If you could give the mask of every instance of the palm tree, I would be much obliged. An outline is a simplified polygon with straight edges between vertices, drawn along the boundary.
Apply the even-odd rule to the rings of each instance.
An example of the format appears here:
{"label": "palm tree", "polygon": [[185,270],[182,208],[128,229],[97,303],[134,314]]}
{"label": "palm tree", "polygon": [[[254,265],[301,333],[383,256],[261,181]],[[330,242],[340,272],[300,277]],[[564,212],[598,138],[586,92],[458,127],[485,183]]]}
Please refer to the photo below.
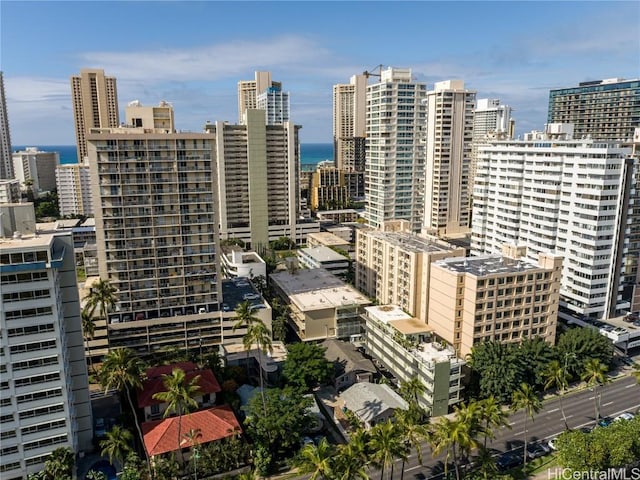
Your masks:
{"label": "palm tree", "polygon": [[492,454],[490,450],[485,447],[480,447],[476,459],[478,466],[478,470],[482,475],[485,480],[489,478],[496,478],[498,471],[495,461]]}
{"label": "palm tree", "polygon": [[544,373],[545,380],[544,389],[556,388],[560,393],[560,407],[566,431],[569,429],[563,406],[563,399],[570,377],[568,373],[558,360],[553,360],[548,365]]}
{"label": "palm tree", "polygon": [[125,393],[132,413],[134,418],[134,422],[145,453],[145,457],[150,474],[153,479],[153,473],[150,462],[144,439],[138,420],[136,411],[131,394],[132,389],[142,389],[142,377],[144,369],[143,363],[135,354],[132,350],[125,348],[119,348],[109,352],[105,357],[100,373],[100,380],[103,387],[107,391],[113,389],[117,390],[121,393]]}
{"label": "palm tree", "polygon": [[181,444],[186,441],[190,446],[192,453],[190,459],[193,459],[194,467],[194,474],[195,480],[197,480],[197,461],[200,456],[200,454],[197,448],[199,438],[202,437],[202,432],[200,428],[193,429],[193,428],[183,435],[183,440]]}
{"label": "palm tree", "polygon": [[584,371],[581,377],[582,381],[586,381],[587,385],[594,389],[595,419],[596,425],[600,417],[598,391],[598,386],[607,383],[608,379],[606,375],[607,367],[598,360],[596,359],[589,359],[585,362]]}
{"label": "palm tree", "polygon": [[449,461],[453,444],[451,433],[453,426],[453,421],[446,417],[441,417],[438,422],[434,426],[431,434],[430,441],[433,457],[435,457],[444,452],[445,452],[444,471],[445,478],[448,478],[448,469]]}
{"label": "palm tree", "polygon": [[[415,451],[420,465],[422,465],[422,441],[428,439],[428,431],[425,425],[418,423],[416,414],[415,416],[410,410],[400,410],[396,411],[395,417],[397,421],[397,425],[405,445],[410,445]],[[403,478],[404,472],[405,461],[403,457],[401,476],[401,480]]]}
{"label": "palm tree", "polygon": [[75,458],[72,450],[67,447],[61,447],[56,449],[55,449],[47,459],[44,468],[44,477],[48,479],[62,480],[71,479],[74,465],[75,463]]}
{"label": "palm tree", "polygon": [[117,289],[106,280],[100,279],[91,286],[90,293],[84,297],[85,307],[92,318],[96,310],[98,311],[98,317],[106,319],[106,315],[115,307],[118,300],[117,293]]}
{"label": "palm tree", "polygon": [[125,429],[118,425],[115,425],[111,430],[106,433],[105,439],[100,442],[101,451],[101,455],[109,457],[109,461],[113,464],[117,460],[122,466],[129,453],[133,452],[131,446],[133,439],[133,435],[129,430]]}
{"label": "palm tree", "polygon": [[393,476],[393,466],[396,458],[407,459],[407,448],[404,443],[396,425],[389,420],[385,422],[380,423],[371,428],[370,432],[369,449],[373,452],[371,458],[373,465],[381,469],[381,474],[380,479],[384,479],[384,472],[387,467],[391,467],[390,473],[391,479]]}
{"label": "palm tree", "polygon": [[455,406],[455,421],[463,426],[456,429],[456,433],[459,437],[458,450],[462,457],[467,460],[472,449],[478,446],[477,436],[486,433],[481,421],[481,417],[482,411],[480,403],[475,401],[471,401],[467,404],[462,403],[460,406]]}
{"label": "palm tree", "polygon": [[97,376],[97,373],[93,364],[92,357],[90,350],[89,341],[94,338],[95,330],[95,324],[91,315],[87,309],[83,308],[81,312],[82,328],[83,335],[85,343],[85,349],[87,352],[91,369],[94,376]]}
{"label": "palm tree", "polygon": [[184,463],[184,458],[182,452],[182,444],[183,442],[181,428],[182,416],[191,410],[197,408],[198,404],[194,397],[195,397],[200,389],[198,383],[201,376],[197,375],[188,381],[186,377],[186,373],[181,368],[173,368],[171,375],[163,375],[163,385],[167,391],[154,393],[152,398],[168,404],[163,416],[165,418],[169,417],[174,412],[178,418],[178,449],[180,453],[181,463]]}
{"label": "palm tree", "polygon": [[400,395],[409,403],[417,406],[419,401],[419,397],[425,392],[426,386],[416,375],[409,380],[401,384],[399,390]]}
{"label": "palm tree", "polygon": [[[235,311],[236,315],[234,324],[232,330],[234,332],[240,328],[247,327],[247,335],[249,332],[249,328],[253,323],[261,321],[260,318],[255,315],[255,310],[247,300],[237,305]],[[243,341],[246,350],[247,360],[246,362],[247,378],[250,378],[249,369],[249,361],[250,347],[246,348],[247,343]]]}
{"label": "palm tree", "polygon": [[367,450],[368,434],[364,429],[360,428],[352,433],[347,444],[342,444],[338,446],[338,454],[336,458],[333,472],[336,480],[352,480],[358,478],[364,480],[368,480],[369,477],[365,469],[368,463],[368,454]]}
{"label": "palm tree", "polygon": [[532,387],[526,383],[522,383],[520,387],[513,392],[512,399],[511,409],[515,412],[523,408],[525,412],[524,423],[524,441],[523,470],[526,470],[527,450],[527,417],[530,417],[533,422],[534,418],[534,415],[539,412],[542,406],[542,402],[541,401]]}
{"label": "palm tree", "polygon": [[304,446],[300,453],[300,458],[297,463],[300,473],[305,474],[311,474],[308,480],[317,480],[318,478],[327,479],[331,478],[333,468],[332,464],[334,459],[335,453],[333,446],[329,444],[325,438],[322,438],[318,445],[309,444]]}
{"label": "palm tree", "polygon": [[494,396],[491,396],[479,402],[480,409],[479,414],[480,419],[485,422],[481,434],[482,432],[484,438],[483,447],[486,448],[488,437],[495,438],[495,434],[493,432],[493,428],[505,427],[510,428],[508,420],[508,414],[497,401]]}

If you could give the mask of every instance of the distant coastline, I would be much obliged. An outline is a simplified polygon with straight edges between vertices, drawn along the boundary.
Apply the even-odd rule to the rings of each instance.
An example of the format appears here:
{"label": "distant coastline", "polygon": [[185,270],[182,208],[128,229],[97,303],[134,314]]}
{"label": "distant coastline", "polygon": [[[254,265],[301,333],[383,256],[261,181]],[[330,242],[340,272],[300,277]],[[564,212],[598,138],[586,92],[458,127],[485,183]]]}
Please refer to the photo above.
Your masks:
{"label": "distant coastline", "polygon": [[[301,145],[301,168],[306,171],[315,169],[316,165],[321,162],[327,160],[333,160],[333,143],[306,143]],[[12,146],[13,151],[23,150],[28,147],[36,147],[43,151],[52,152],[58,152],[60,156],[60,164],[73,164],[78,163],[77,156],[77,150],[75,145],[23,145]]]}

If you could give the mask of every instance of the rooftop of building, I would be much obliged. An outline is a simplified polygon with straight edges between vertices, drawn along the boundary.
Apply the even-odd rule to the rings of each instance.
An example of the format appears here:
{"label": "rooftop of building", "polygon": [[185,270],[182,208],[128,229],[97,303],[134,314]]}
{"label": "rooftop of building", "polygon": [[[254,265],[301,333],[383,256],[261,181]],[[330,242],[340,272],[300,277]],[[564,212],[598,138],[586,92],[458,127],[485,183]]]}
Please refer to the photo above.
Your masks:
{"label": "rooftop of building", "polygon": [[0,236],[0,250],[13,249],[28,249],[37,247],[48,246],[50,245],[56,235],[52,232],[39,232],[36,234],[23,234],[19,236],[5,237],[4,238]]}
{"label": "rooftop of building", "polygon": [[[324,232],[315,232],[307,234],[307,242],[310,239],[316,240],[321,243],[327,246],[342,246],[349,243],[342,238],[330,232]],[[345,229],[349,229],[346,226]]]}
{"label": "rooftop of building", "polygon": [[434,240],[420,236],[419,235],[407,232],[387,232],[375,230],[366,230],[366,234],[375,238],[386,241],[392,245],[397,246],[407,251],[418,253],[444,252],[445,251],[451,250],[451,247],[442,244]]}
{"label": "rooftop of building", "polygon": [[458,361],[455,351],[450,347],[434,341],[435,342],[424,342],[419,344],[416,349],[411,350],[413,353],[423,360],[429,363],[437,363],[449,361],[457,362]]}
{"label": "rooftop of building", "polygon": [[500,255],[486,255],[486,256],[455,258],[449,258],[433,262],[431,266],[437,266],[453,272],[462,273],[466,273],[478,277],[507,274],[539,270],[543,267],[522,258],[516,259]]}
{"label": "rooftop of building", "polygon": [[365,310],[369,316],[385,323],[388,323],[392,321],[407,320],[414,318],[397,305],[378,305],[376,306],[371,306],[365,307]]}
{"label": "rooftop of building", "polygon": [[386,384],[375,384],[367,382],[359,382],[351,386],[339,395],[338,401],[358,416],[363,421],[368,422],[374,419],[380,414],[389,409],[408,409],[409,405],[403,398]]}
{"label": "rooftop of building", "polygon": [[298,250],[300,254],[305,255],[314,259],[320,262],[348,262],[349,259],[330,248],[326,246],[320,245],[322,246],[302,248]]}
{"label": "rooftop of building", "polygon": [[252,284],[248,278],[244,277],[238,277],[236,278],[222,281],[222,285],[223,311],[235,311],[239,304],[246,301],[249,301],[250,305],[256,308],[265,307],[265,301],[257,290]]}
{"label": "rooftop of building", "polygon": [[374,373],[377,371],[371,360],[364,357],[356,348],[356,346],[350,343],[335,339],[327,339],[320,344],[325,348],[325,358],[334,364],[336,375],[340,375],[354,371],[362,371]]}
{"label": "rooftop of building", "polygon": [[270,276],[271,280],[275,282],[296,306],[304,311],[316,310],[349,305],[366,305],[370,303],[368,299],[355,289],[324,269],[304,269],[291,273],[284,271],[275,273]]}
{"label": "rooftop of building", "polygon": [[[243,343],[237,343],[233,344],[229,344],[221,345],[226,355],[240,354],[246,356],[250,356],[257,352],[261,347],[257,344],[252,344],[248,350]],[[286,360],[288,352],[283,342],[274,341],[272,344],[272,351],[268,352],[267,355],[273,362],[282,362]]]}
{"label": "rooftop of building", "polygon": [[[177,450],[179,430],[183,434],[193,429],[199,431],[198,444],[204,444],[238,434],[242,432],[240,425],[231,408],[227,405],[223,405],[185,415],[181,417],[171,417],[166,419],[142,423],[142,429],[145,445],[149,455],[153,456]],[[190,447],[186,438],[181,448]]]}

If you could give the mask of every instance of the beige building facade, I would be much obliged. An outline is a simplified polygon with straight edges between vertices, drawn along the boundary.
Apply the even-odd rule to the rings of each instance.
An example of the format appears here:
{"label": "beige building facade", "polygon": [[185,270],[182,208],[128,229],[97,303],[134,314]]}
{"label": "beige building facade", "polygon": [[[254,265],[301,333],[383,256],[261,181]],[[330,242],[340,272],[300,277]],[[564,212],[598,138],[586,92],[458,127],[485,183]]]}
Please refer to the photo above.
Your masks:
{"label": "beige building facade", "polygon": [[254,80],[240,81],[238,83],[238,122],[243,124],[245,111],[249,109],[258,109],[258,95],[271,87],[282,88],[282,83],[273,81],[272,79],[271,72],[261,71],[256,71]]}
{"label": "beige building facade", "polygon": [[355,75],[350,78],[350,84],[337,84],[333,86],[333,124],[334,156],[335,166],[339,169],[349,171],[363,171],[365,162],[366,112],[366,97],[367,77],[363,75]]}
{"label": "beige building facade", "polygon": [[356,229],[356,240],[355,286],[371,298],[375,298],[379,303],[397,305],[412,315],[423,319],[427,318],[429,298],[428,294],[431,263],[436,260],[452,257],[463,257],[465,252],[463,248],[453,248],[434,239],[429,239],[410,232],[408,222],[386,222],[382,230],[368,229]]}
{"label": "beige building facade", "polygon": [[218,219],[217,173],[215,167],[215,135],[208,133],[168,133],[163,129],[150,131],[141,127],[122,127],[115,129],[96,129],[88,137],[92,193],[95,200],[96,237],[100,277],[110,282],[118,291],[117,309],[109,314],[109,347],[126,346],[145,356],[169,348],[189,348],[214,346],[221,343],[221,324],[219,306],[221,302]]}
{"label": "beige building facade", "polygon": [[78,215],[93,216],[93,205],[91,193],[89,164],[84,163],[76,164],[64,164],[56,167],[55,174],[60,214],[62,216],[74,216]]}
{"label": "beige building facade", "polygon": [[537,264],[523,258],[525,249],[506,244],[503,248],[503,255],[496,255],[461,258],[451,258],[437,261],[432,264],[430,273],[428,324],[438,337],[453,345],[459,357],[463,358],[470,353],[474,345],[483,341],[518,342],[526,338],[540,337],[551,344],[555,342],[562,263],[562,257],[551,254],[540,254]]}
{"label": "beige building facade", "polygon": [[470,173],[473,133],[473,123],[476,93],[466,89],[462,80],[451,80],[435,83],[434,90],[427,92],[427,126],[426,130],[425,195],[423,232],[443,236],[469,232],[472,197],[472,186],[470,182]]}
{"label": "beige building facade", "polygon": [[102,69],[82,69],[79,74],[71,77],[71,89],[76,138],[78,163],[82,163],[87,154],[87,135],[92,128],[114,128],[120,125],[119,116],[116,77],[107,77]]}
{"label": "beige building facade", "polygon": [[423,321],[405,313],[400,307],[394,305],[366,306],[364,315],[365,323],[365,347],[369,353],[382,363],[395,378],[401,382],[407,382],[417,377],[425,387],[425,391],[418,399],[419,404],[432,416],[447,415],[450,407],[461,401],[461,368],[465,362],[456,357],[456,352],[450,347],[434,341],[430,327]]}
{"label": "beige building facade", "polygon": [[348,338],[352,335],[358,335],[362,333],[361,321],[360,317],[363,308],[372,302],[353,288],[326,270],[321,268],[316,269],[304,269],[291,272],[278,272],[270,275],[270,279],[276,293],[285,304],[289,305],[291,311],[290,318],[291,326],[302,341],[324,340],[330,338]]}
{"label": "beige building facade", "polygon": [[144,106],[138,101],[132,101],[127,106],[125,110],[126,124],[133,127],[141,127],[151,129],[165,130],[167,134],[175,131],[174,118],[174,112],[171,104],[165,101],[161,101],[157,106]]}

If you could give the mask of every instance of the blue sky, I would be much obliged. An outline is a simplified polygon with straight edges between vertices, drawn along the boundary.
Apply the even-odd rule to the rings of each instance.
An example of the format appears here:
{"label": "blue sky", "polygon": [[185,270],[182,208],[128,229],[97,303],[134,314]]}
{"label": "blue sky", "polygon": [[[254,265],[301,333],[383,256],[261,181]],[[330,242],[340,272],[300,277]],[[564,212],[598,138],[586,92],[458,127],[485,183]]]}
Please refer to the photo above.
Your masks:
{"label": "blue sky", "polygon": [[75,144],[70,95],[69,77],[85,67],[102,68],[117,79],[120,110],[132,99],[152,106],[165,99],[174,105],[177,129],[200,131],[205,121],[237,121],[236,81],[252,79],[254,70],[269,70],[291,95],[292,120],[302,125],[301,142],[331,142],[332,84],[348,82],[350,76],[380,65],[412,68],[415,77],[432,88],[435,81],[460,78],[482,98],[498,98],[513,107],[518,133],[542,128],[545,121],[549,88],[573,86],[582,81],[612,77],[635,78],[640,77],[640,2],[396,2],[374,1],[342,2],[264,2],[53,1],[45,2],[1,0],[0,5],[0,67],[4,72],[7,103],[13,145]]}

